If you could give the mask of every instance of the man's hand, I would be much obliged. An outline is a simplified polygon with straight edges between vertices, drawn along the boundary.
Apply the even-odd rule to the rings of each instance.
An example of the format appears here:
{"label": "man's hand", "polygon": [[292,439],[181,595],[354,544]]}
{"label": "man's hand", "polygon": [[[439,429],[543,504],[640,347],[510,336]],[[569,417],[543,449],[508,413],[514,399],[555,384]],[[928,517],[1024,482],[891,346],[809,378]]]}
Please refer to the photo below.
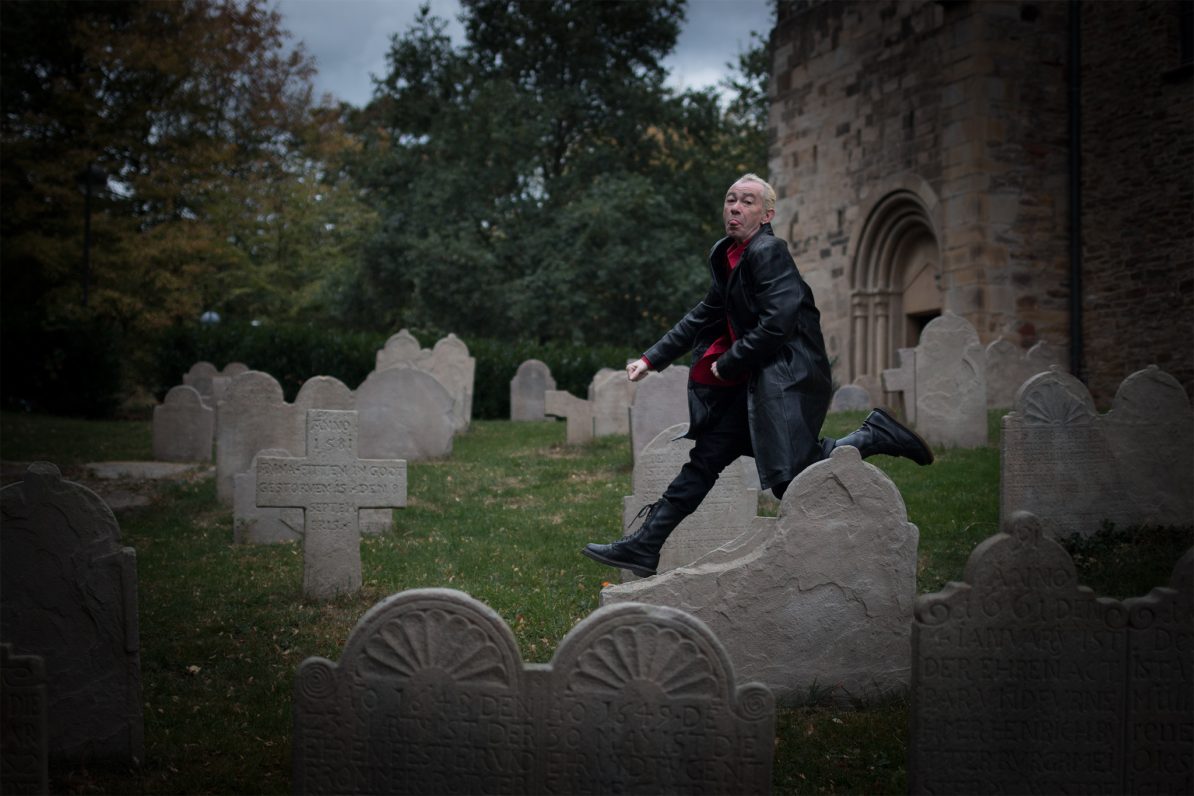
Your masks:
{"label": "man's hand", "polygon": [[628,364],[626,369],[629,381],[636,382],[642,379],[647,375],[649,368],[645,361],[640,358]]}

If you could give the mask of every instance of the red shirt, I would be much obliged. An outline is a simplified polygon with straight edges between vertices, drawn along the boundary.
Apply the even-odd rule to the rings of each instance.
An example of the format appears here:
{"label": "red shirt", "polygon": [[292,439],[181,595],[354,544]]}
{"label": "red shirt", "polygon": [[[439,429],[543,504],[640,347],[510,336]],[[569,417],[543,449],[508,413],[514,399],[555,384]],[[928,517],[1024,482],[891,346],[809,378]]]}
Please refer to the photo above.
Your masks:
{"label": "red shirt", "polygon": [[[745,373],[735,379],[730,380],[720,379],[714,376],[711,369],[716,360],[730,348],[736,338],[729,322],[727,313],[726,333],[712,343],[691,370],[690,378],[697,383],[715,386],[729,386],[747,383],[750,373]],[[726,251],[727,277],[735,270],[747,244],[734,242]]]}

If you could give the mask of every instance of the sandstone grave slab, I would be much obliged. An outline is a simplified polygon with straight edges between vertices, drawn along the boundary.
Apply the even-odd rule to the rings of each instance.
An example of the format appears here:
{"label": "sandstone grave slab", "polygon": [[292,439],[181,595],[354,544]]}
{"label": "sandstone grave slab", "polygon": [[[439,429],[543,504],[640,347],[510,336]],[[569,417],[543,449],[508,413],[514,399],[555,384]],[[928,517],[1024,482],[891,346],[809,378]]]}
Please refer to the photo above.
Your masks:
{"label": "sandstone grave slab", "polygon": [[547,364],[535,359],[529,359],[520,364],[510,383],[510,420],[515,421],[541,421],[545,419],[545,393],[556,389],[556,383]]}
{"label": "sandstone grave slab", "polygon": [[398,366],[370,373],[356,391],[356,408],[360,418],[361,455],[368,458],[416,461],[441,458],[451,454],[456,425],[453,416],[453,398],[433,375],[416,367]]}
{"label": "sandstone grave slab", "polygon": [[652,371],[638,383],[630,410],[631,440],[632,452],[634,457],[663,430],[677,424],[689,422],[688,393],[689,368],[681,365],[672,365],[661,371]]}
{"label": "sandstone grave slab", "polygon": [[212,448],[214,436],[215,411],[203,403],[202,397],[193,387],[182,385],[172,388],[166,395],[162,404],[154,407],[152,422],[152,452],[155,460],[173,462],[210,462],[212,458]]}
{"label": "sandstone grave slab", "polygon": [[304,528],[304,514],[301,508],[286,508],[258,507],[257,502],[257,467],[260,457],[291,457],[290,451],[279,448],[272,448],[257,452],[249,469],[234,476],[233,533],[233,542],[240,544],[270,544],[296,542],[301,541]]}
{"label": "sandstone grave slab", "polygon": [[45,665],[41,656],[16,654],[9,643],[0,644],[0,739],[0,792],[7,794],[49,794],[48,773],[48,707]]}
{"label": "sandstone grave slab", "polygon": [[424,589],[398,593],[373,606],[356,625],[338,662],[310,657],[300,666],[295,682],[293,747],[294,793],[430,794],[441,793],[742,793],[764,793],[770,791],[775,704],[768,689],[754,682],[739,686],[722,644],[703,624],[679,610],[637,604],[601,608],[572,628],[549,664],[523,665],[513,634],[496,612],[460,591]]}
{"label": "sandstone grave slab", "polygon": [[321,600],[358,591],[361,585],[360,537],[358,511],[365,508],[398,508],[406,505],[406,462],[399,460],[369,460],[357,458],[358,425],[356,412],[339,410],[308,410],[307,456],[303,458],[259,457],[257,464],[257,505],[264,507],[297,507],[304,510],[304,597]]}
{"label": "sandstone grave slab", "polygon": [[111,511],[92,490],[63,479],[56,465],[37,461],[27,468],[24,480],[0,489],[0,641],[25,655],[39,656],[45,663],[50,764],[108,761],[125,764],[144,759],[136,552],[121,545],[119,527]]}

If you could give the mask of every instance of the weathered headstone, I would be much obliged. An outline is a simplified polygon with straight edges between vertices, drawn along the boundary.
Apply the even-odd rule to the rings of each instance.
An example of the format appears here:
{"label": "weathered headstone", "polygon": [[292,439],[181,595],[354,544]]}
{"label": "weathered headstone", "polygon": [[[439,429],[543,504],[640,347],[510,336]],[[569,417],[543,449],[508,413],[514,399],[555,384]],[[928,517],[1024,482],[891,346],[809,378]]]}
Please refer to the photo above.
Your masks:
{"label": "weathered headstone", "polygon": [[906,422],[913,426],[917,426],[916,375],[916,348],[901,348],[896,351],[899,364],[896,368],[883,370],[881,376],[882,387],[884,392],[898,394]]}
{"label": "weathered headstone", "polygon": [[211,462],[215,415],[213,408],[205,406],[199,393],[193,387],[181,385],[173,388],[167,393],[162,404],[154,407],[152,426],[152,452],[155,460],[175,462]]}
{"label": "weathered headstone", "polygon": [[0,792],[7,794],[49,794],[48,773],[48,706],[45,667],[42,657],[34,655],[21,655],[14,653],[10,644],[0,644],[0,761]]}
{"label": "weathered headstone", "polygon": [[357,412],[333,410],[309,410],[306,458],[259,457],[257,464],[257,505],[264,507],[297,507],[304,510],[304,596],[313,599],[325,599],[358,591],[362,582],[358,512],[362,508],[398,508],[406,505],[406,462],[399,460],[369,460],[357,458],[358,430]]}
{"label": "weathered headstone", "polygon": [[453,400],[444,387],[434,376],[416,367],[397,366],[372,372],[356,391],[356,408],[360,415],[361,455],[370,458],[414,461],[446,457],[451,453],[456,426],[452,414]]}
{"label": "weathered headstone", "polygon": [[909,627],[916,590],[917,528],[909,522],[900,492],[881,470],[861,460],[855,447],[837,448],[828,459],[808,467],[790,485],[781,502],[778,518],[758,518],[740,537],[687,565],[646,579],[608,587],[601,594],[602,604],[638,602],[684,608],[706,623],[728,649],[738,675],[765,683],[781,701],[794,699],[813,685],[834,686],[850,696],[906,689],[909,676]]}
{"label": "weathered headstone", "polygon": [[249,469],[255,453],[268,448],[293,449],[290,405],[285,402],[281,386],[271,375],[258,371],[248,371],[233,379],[223,400],[217,408],[216,476],[217,482],[217,497],[223,505],[231,507],[234,499],[234,476]]}
{"label": "weathered headstone", "polygon": [[689,367],[680,365],[672,365],[659,372],[651,372],[637,384],[630,412],[632,454],[635,456],[663,430],[680,423],[689,422],[688,391]]}
{"label": "weathered headstone", "polygon": [[304,526],[303,509],[261,507],[257,506],[257,466],[260,457],[290,457],[291,453],[286,449],[272,448],[257,452],[249,469],[234,476],[233,541],[239,544],[269,544],[301,541]]}
{"label": "weathered headstone", "polygon": [[496,612],[465,594],[440,588],[397,593],[374,606],[356,625],[338,662],[310,657],[301,664],[295,682],[293,749],[294,792],[298,794],[582,793],[769,793],[774,739],[774,701],[767,688],[754,683],[738,686],[725,650],[708,628],[681,611],[636,604],[600,609],[579,623],[563,640],[549,665],[523,665],[513,633]]}
{"label": "weathered headstone", "polygon": [[987,345],[984,352],[987,383],[987,408],[1009,408],[1013,405],[1016,392],[1025,381],[1038,373],[1050,370],[1055,365],[1061,366],[1063,352],[1045,341],[1039,341],[1030,350],[1026,351],[1001,337]]}
{"label": "weathered headstone", "polygon": [[589,400],[593,403],[594,419],[594,433],[596,437],[623,434],[628,434],[630,429],[629,410],[635,391],[636,383],[630,382],[624,370],[603,369],[594,376],[589,388]]}
{"label": "weathered headstone", "polygon": [[1019,510],[1032,511],[1052,535],[1094,534],[1106,521],[1122,527],[1146,525],[1188,525],[1194,521],[1194,417],[1182,386],[1162,371],[1153,367],[1133,374],[1121,385],[1110,412],[1100,417],[1084,384],[1058,369],[1036,375],[1022,385],[1012,411],[1002,419],[1000,506],[1002,518]]}
{"label": "weathered headstone", "polygon": [[511,413],[510,417],[512,421],[541,421],[545,419],[544,401],[545,392],[556,389],[556,383],[547,365],[539,360],[532,359],[522,362],[510,383],[510,399]]}
{"label": "weathered headstone", "polygon": [[545,414],[566,419],[566,444],[585,444],[594,438],[593,428],[594,424],[593,407],[592,402],[575,397],[566,391],[550,390],[545,393]]}
{"label": "weathered headstone", "polygon": [[[911,359],[904,357],[905,349],[901,349],[901,368],[883,371],[885,389],[890,392],[903,391],[906,417],[929,443],[944,447],[972,448],[986,445],[988,432],[985,363],[985,355],[974,327],[962,317],[948,311],[926,325]],[[911,377],[915,395],[909,395],[908,386]],[[915,414],[908,408],[915,405]]]}
{"label": "weathered headstone", "polygon": [[[1194,785],[1189,764],[1194,730],[1194,600],[1189,575],[1175,575],[1173,583],[1185,587],[1155,590],[1147,597],[1125,603],[1097,596],[1078,584],[1074,564],[1063,548],[1044,534],[1039,519],[1023,511],[1005,523],[1005,531],[988,539],[972,551],[962,582],[949,583],[943,591],[918,597],[913,628],[913,663],[909,780],[912,793],[1189,793]],[[1194,550],[1177,567],[1194,569]]]}
{"label": "weathered headstone", "polygon": [[[671,534],[662,550],[657,570],[661,572],[688,564],[705,554],[736,538],[750,528],[758,509],[758,490],[744,484],[742,464],[736,460],[724,470],[713,488],[695,512],[684,519]],[[664,430],[640,452],[633,469],[633,494],[624,498],[623,531],[628,535],[638,527],[637,513],[646,505],[658,500],[671,481],[687,461],[694,442],[683,438],[689,424],[683,423]]]}
{"label": "weathered headstone", "polygon": [[144,759],[138,621],[136,552],[119,544],[119,527],[111,511],[95,493],[78,484],[63,480],[57,466],[37,461],[28,468],[23,481],[0,489],[0,641],[27,655],[39,656],[45,663],[49,724],[50,764],[106,761],[126,763]]}
{"label": "weathered headstone", "polygon": [[834,394],[829,408],[829,412],[864,411],[871,409],[875,404],[866,388],[856,384],[841,386]]}
{"label": "weathered headstone", "polygon": [[452,416],[457,430],[465,430],[470,428],[475,379],[476,359],[470,356],[467,346],[454,334],[449,333],[446,337],[437,341],[428,358],[419,366],[437,378],[453,398]]}
{"label": "weathered headstone", "polygon": [[220,370],[212,363],[205,361],[200,361],[193,364],[189,370],[182,376],[182,385],[193,387],[204,398],[212,396],[212,379],[220,375]]}
{"label": "weathered headstone", "polygon": [[375,356],[375,371],[380,371],[403,364],[418,364],[424,353],[420,343],[408,330],[403,329],[389,338]]}

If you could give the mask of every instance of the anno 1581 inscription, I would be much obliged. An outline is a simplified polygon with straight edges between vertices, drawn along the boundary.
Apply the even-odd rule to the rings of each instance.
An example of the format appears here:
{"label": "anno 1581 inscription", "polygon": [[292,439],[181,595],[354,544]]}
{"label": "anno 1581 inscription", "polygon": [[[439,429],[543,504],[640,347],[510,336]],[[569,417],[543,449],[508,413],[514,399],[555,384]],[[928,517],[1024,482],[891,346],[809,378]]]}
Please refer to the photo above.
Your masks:
{"label": "anno 1581 inscription", "polygon": [[1007,531],[978,545],[967,564],[964,581],[918,599],[913,627],[912,711],[909,776],[912,793],[1081,793],[1085,794],[1188,793],[1193,786],[1190,749],[1194,748],[1194,654],[1190,578],[1179,574],[1194,567],[1194,551],[1178,563],[1172,587],[1155,589],[1146,597],[1122,602],[1097,596],[1078,584],[1072,560],[1062,547],[1043,535],[1039,519],[1023,511],[1013,518]]}
{"label": "anno 1581 inscription", "polygon": [[357,411],[311,409],[307,416],[307,456],[303,458],[261,457],[257,461],[257,505],[263,507],[296,507],[304,509],[304,596],[315,599],[326,599],[339,594],[356,592],[361,585],[359,510],[363,508],[398,508],[406,505],[406,462],[402,460],[365,460],[357,458]]}

